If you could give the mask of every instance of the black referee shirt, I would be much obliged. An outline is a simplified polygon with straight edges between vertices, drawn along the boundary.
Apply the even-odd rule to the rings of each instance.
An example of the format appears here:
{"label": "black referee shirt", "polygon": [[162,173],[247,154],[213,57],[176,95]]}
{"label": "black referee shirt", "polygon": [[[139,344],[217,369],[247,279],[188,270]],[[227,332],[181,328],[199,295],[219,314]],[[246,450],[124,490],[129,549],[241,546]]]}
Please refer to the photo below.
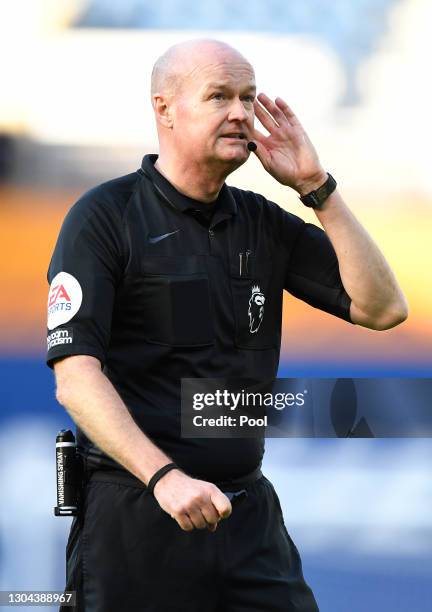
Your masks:
{"label": "black referee shirt", "polygon": [[[286,211],[258,194],[223,185],[217,200],[210,204],[196,201],[178,192],[154,167],[157,155],[145,155],[140,170],[99,185],[83,195],[69,211],[62,226],[48,270],[50,288],[48,302],[48,366],[58,357],[83,354],[97,357],[103,365],[103,370],[122,398],[139,427],[181,467],[192,476],[217,481],[242,476],[260,465],[265,441],[258,439],[189,439],[180,437],[180,378],[248,378],[268,381],[276,376],[279,362],[283,289],[314,306],[349,322],[350,299],[342,285],[334,249],[323,230]],[[100,450],[77,428],[77,440],[91,467],[120,467]]]}

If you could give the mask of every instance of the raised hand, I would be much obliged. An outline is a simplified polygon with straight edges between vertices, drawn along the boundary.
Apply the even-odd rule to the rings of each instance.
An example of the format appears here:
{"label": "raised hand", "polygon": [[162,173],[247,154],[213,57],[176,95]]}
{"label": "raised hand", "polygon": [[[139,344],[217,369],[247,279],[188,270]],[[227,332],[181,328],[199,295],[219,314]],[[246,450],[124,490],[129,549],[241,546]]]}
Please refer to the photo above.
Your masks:
{"label": "raised hand", "polygon": [[327,179],[327,175],[321,165],[316,151],[300,122],[294,113],[285,101],[278,97],[273,102],[266,94],[260,93],[254,103],[255,116],[269,133],[268,137],[255,128],[253,136],[257,146],[255,153],[264,167],[278,182],[291,187],[303,195],[321,186]]}

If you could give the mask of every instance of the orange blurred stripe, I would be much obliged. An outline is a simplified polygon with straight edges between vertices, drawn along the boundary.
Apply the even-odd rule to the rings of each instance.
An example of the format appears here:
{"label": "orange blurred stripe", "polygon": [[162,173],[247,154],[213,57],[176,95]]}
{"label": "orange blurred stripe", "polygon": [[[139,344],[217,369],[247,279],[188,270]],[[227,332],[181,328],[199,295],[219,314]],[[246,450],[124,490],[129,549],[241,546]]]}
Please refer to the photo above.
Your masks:
{"label": "orange blurred stripe", "polygon": [[[11,352],[43,350],[45,334],[47,289],[46,274],[51,254],[63,219],[67,211],[82,192],[36,192],[30,189],[4,189],[0,191],[0,242],[2,246],[1,271],[0,330],[2,351]],[[399,358],[429,359],[432,342],[432,331],[424,304],[430,300],[430,292],[424,282],[420,282],[421,270],[411,271],[409,298],[411,310],[408,321],[394,329],[383,332],[376,332],[352,325],[313,308],[286,294],[284,301],[283,352],[289,355],[329,358],[380,358],[392,361]],[[376,235],[380,244],[383,237],[388,234],[384,250],[395,258],[397,249],[403,248],[408,254],[402,258],[404,262],[410,257],[406,239],[402,246],[401,221],[397,223],[399,230],[395,241],[395,219],[387,231],[384,226],[386,218],[382,217]],[[402,264],[402,276],[409,276],[410,266]],[[407,236],[412,236],[412,225],[415,221],[411,220]],[[413,274],[416,280],[415,287],[412,280]]]}

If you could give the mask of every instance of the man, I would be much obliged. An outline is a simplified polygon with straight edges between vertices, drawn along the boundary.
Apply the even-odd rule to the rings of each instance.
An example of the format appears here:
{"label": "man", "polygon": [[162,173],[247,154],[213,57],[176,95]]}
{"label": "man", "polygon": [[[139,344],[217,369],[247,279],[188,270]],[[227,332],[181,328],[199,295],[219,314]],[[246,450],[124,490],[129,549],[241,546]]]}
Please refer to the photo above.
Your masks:
{"label": "man", "polygon": [[[105,612],[170,611],[316,611],[318,605],[304,580],[299,554],[284,525],[278,498],[270,482],[259,472],[264,448],[262,439],[193,439],[180,437],[180,379],[244,377],[269,381],[276,376],[279,359],[283,289],[319,308],[352,323],[379,330],[395,326],[407,317],[406,301],[384,257],[340,197],[296,116],[283,99],[257,95],[253,68],[237,50],[214,40],[184,42],[168,50],[157,62],[152,73],[152,99],[160,146],[159,155],[145,156],[140,170],[88,191],[66,216],[49,268],[48,363],[56,369],[57,397],[77,423],[78,444],[85,462],[87,478],[80,515],[73,522],[67,548],[68,589],[77,589],[78,610]],[[249,159],[248,141],[256,143],[256,155],[273,178],[297,191],[307,205],[313,205],[324,230],[305,222],[257,194],[225,186],[226,177]],[[254,128],[254,115],[270,134],[266,136]]]}

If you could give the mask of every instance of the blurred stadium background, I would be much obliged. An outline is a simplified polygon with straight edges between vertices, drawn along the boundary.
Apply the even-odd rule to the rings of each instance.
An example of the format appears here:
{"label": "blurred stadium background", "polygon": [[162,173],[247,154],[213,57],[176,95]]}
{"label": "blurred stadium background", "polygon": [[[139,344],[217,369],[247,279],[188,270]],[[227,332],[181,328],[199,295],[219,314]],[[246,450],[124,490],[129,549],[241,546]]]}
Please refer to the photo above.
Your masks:
{"label": "blurred stadium background", "polygon": [[[188,38],[209,36],[225,40],[241,50],[255,66],[259,90],[286,98],[304,123],[325,165],[336,177],[346,201],[384,251],[409,299],[410,317],[401,327],[381,333],[353,327],[286,295],[280,376],[379,377],[429,377],[431,373],[431,253],[432,189],[430,161],[432,91],[427,63],[431,53],[432,4],[427,0],[311,0],[291,3],[283,0],[216,1],[168,0],[158,3],[142,0],[18,0],[0,4],[0,47],[3,60],[0,106],[0,237],[1,241],[0,368],[1,383],[0,426],[0,590],[64,588],[64,549],[70,520],[54,518],[55,492],[54,443],[57,430],[73,424],[55,400],[53,376],[44,364],[46,281],[47,266],[64,214],[82,192],[100,182],[136,170],[144,153],[155,151],[157,144],[149,100],[149,77],[153,62],[169,45]],[[425,612],[432,609],[432,445],[429,439],[268,439],[265,466],[281,497],[287,526],[302,555],[304,571],[323,612]],[[299,205],[296,194],[274,182],[252,158],[227,182],[263,193],[293,213],[315,223],[314,214]]]}

